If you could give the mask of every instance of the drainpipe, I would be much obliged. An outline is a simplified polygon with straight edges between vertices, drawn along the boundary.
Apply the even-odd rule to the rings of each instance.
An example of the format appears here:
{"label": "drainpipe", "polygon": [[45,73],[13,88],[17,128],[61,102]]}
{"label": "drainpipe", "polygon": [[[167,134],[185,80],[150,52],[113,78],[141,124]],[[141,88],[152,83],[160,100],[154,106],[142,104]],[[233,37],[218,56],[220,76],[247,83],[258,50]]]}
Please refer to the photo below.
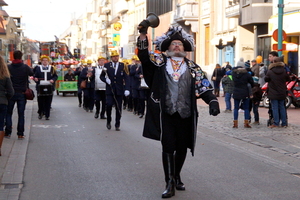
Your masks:
{"label": "drainpipe", "polygon": [[285,0],[279,0],[278,9],[278,55],[281,56],[282,54],[282,45],[283,35],[282,33],[283,17],[284,1]]}

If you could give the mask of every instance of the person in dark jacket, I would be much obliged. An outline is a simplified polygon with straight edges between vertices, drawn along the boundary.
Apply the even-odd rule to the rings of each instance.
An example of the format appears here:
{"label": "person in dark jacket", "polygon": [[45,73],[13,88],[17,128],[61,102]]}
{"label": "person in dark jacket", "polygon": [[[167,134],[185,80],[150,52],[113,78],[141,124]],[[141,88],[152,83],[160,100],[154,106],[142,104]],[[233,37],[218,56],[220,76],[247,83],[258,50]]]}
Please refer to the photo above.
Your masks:
{"label": "person in dark jacket", "polygon": [[267,96],[270,100],[272,111],[273,116],[274,120],[274,124],[273,124],[268,127],[273,128],[279,127],[281,120],[281,126],[286,128],[287,124],[287,120],[285,104],[285,100],[287,93],[287,91],[286,82],[291,80],[285,69],[285,65],[282,61],[281,63],[279,56],[276,61],[276,57],[273,64],[272,62],[269,66],[267,73],[265,77],[265,81],[268,82],[268,87]]}
{"label": "person in dark jacket", "polygon": [[14,96],[9,100],[6,118],[6,123],[5,134],[8,139],[11,136],[13,124],[12,123],[12,118],[15,102],[17,105],[18,115],[17,134],[19,139],[23,139],[24,137],[25,112],[26,104],[27,101],[24,93],[29,86],[28,84],[29,76],[33,76],[33,70],[27,65],[23,63],[22,58],[23,54],[21,51],[17,50],[13,52],[14,59],[11,65],[8,66],[11,76],[11,81],[12,81],[15,92]]}
{"label": "person in dark jacket", "polygon": [[49,65],[49,63],[51,60],[49,56],[43,55],[40,58],[40,59],[42,63],[41,65],[36,67],[35,70],[34,76],[34,80],[36,83],[36,88],[38,96],[37,98],[38,104],[38,115],[39,113],[38,119],[42,119],[43,115],[45,115],[45,119],[49,121],[51,104],[53,96],[53,91],[55,90],[54,85],[54,84],[58,77],[56,71],[53,66]]}
{"label": "person in dark jacket", "polygon": [[65,74],[64,79],[66,81],[75,81],[75,76],[72,69],[70,67],[68,70],[68,73]]}
{"label": "person in dark jacket", "polygon": [[82,79],[81,79],[80,75],[82,71],[87,65],[86,61],[84,60],[82,60],[80,64],[76,69],[74,73],[75,76],[77,76],[77,85],[78,89],[77,93],[78,101],[79,102],[78,107],[81,107],[82,106],[82,102],[83,104],[84,109],[85,107],[85,106],[83,102],[82,99],[82,93],[83,89],[80,87]]}
{"label": "person in dark jacket", "polygon": [[4,126],[5,118],[7,111],[7,107],[9,99],[13,97],[14,93],[14,91],[10,77],[10,74],[6,64],[2,56],[0,56],[0,157],[1,155],[1,149],[4,137]]}
{"label": "person in dark jacket", "polygon": [[106,104],[107,122],[106,126],[109,130],[111,129],[112,113],[112,106],[115,105],[116,112],[115,119],[115,129],[116,131],[120,131],[120,125],[122,106],[123,95],[127,96],[130,94],[129,89],[128,76],[126,72],[125,71],[125,67],[124,63],[120,62],[119,61],[119,54],[116,50],[111,52],[111,59],[112,61],[107,63],[104,65],[104,69],[101,74],[100,77],[101,80],[106,83]]}
{"label": "person in dark jacket", "polygon": [[138,56],[142,64],[143,74],[146,82],[150,89],[150,98],[148,99],[143,134],[144,137],[157,140],[161,140],[162,146],[162,159],[165,176],[166,186],[161,198],[169,198],[175,195],[175,188],[178,190],[185,190],[185,186],[181,180],[180,173],[186,157],[187,149],[190,148],[193,156],[197,129],[197,121],[198,115],[196,101],[197,98],[202,98],[209,106],[209,113],[215,116],[220,113],[218,100],[212,92],[213,88],[201,68],[194,62],[186,58],[187,52],[194,50],[194,41],[193,37],[183,30],[181,26],[177,27],[170,27],[167,33],[158,38],[154,42],[158,51],[167,53],[165,54],[148,52],[148,39],[146,35],[149,24],[146,19],[139,24],[139,30],[140,34],[137,42]]}
{"label": "person in dark jacket", "polygon": [[84,98],[83,97],[84,103],[84,108],[86,111],[87,112],[93,112],[94,104],[94,93],[95,81],[95,77],[93,73],[95,67],[92,67],[92,62],[93,61],[89,60],[87,62],[87,67],[82,69],[82,71],[80,74],[81,81],[86,81],[86,88],[83,88]]}
{"label": "person in dark jacket", "polygon": [[216,64],[215,68],[212,75],[212,79],[214,86],[214,95],[215,93],[216,97],[219,97],[220,90],[220,86],[221,80],[225,74],[224,73],[224,72],[221,67],[220,64]]}
{"label": "person in dark jacket", "polygon": [[247,128],[252,128],[249,124],[250,116],[249,108],[250,102],[250,93],[248,85],[249,83],[252,88],[253,86],[253,80],[251,75],[249,74],[247,69],[243,67],[234,67],[232,71],[232,76],[234,84],[233,96],[234,102],[234,111],[233,113],[234,117],[233,124],[233,128],[238,128],[238,111],[240,107],[241,102],[242,103],[244,112],[244,127]]}
{"label": "person in dark jacket", "polygon": [[254,120],[255,120],[252,124],[260,125],[259,124],[259,114],[258,110],[259,106],[260,103],[262,98],[263,92],[258,82],[259,80],[259,78],[255,76],[253,76],[254,85],[252,89],[252,94],[253,96],[251,100],[252,104],[252,108],[254,115]]}
{"label": "person in dark jacket", "polygon": [[229,68],[224,76],[222,80],[223,85],[224,85],[223,87],[225,95],[225,103],[226,107],[225,111],[226,113],[230,113],[232,112],[231,99],[233,93],[234,87],[234,83],[232,77],[232,72]]}

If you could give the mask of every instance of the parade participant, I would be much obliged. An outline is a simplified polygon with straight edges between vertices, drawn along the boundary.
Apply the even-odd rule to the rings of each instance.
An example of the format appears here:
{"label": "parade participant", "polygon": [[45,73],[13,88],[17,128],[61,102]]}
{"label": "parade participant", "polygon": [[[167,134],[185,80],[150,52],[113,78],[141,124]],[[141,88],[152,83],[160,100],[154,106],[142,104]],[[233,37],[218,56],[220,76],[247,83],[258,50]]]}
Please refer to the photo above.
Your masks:
{"label": "parade participant", "polygon": [[[81,60],[81,63],[80,64],[76,69],[74,73],[75,76],[77,76],[77,82],[78,92],[77,90],[78,102],[79,102],[78,107],[81,107],[82,105],[82,88],[80,87],[82,79],[81,79],[80,75],[82,71],[82,69],[86,67],[87,65],[86,61],[85,60]],[[85,107],[84,104],[83,107]]]}
{"label": "parade participant", "polygon": [[133,114],[137,115],[138,113],[138,103],[139,95],[138,91],[140,83],[140,78],[136,76],[136,73],[140,65],[138,65],[139,57],[138,59],[137,55],[134,55],[132,58],[132,65],[130,67],[130,73],[129,75],[130,79],[131,93],[133,105]]}
{"label": "parade participant", "polygon": [[150,97],[147,103],[147,109],[143,133],[143,136],[149,138],[162,141],[162,158],[166,184],[166,188],[162,195],[162,198],[169,198],[175,195],[175,188],[178,190],[185,190],[185,186],[181,181],[180,173],[186,157],[187,148],[191,149],[192,155],[194,155],[194,151],[197,128],[197,120],[198,114],[196,102],[196,98],[202,98],[209,106],[209,113],[214,116],[218,115],[220,112],[218,100],[212,92],[213,88],[201,68],[194,62],[186,58],[187,54],[186,52],[194,50],[194,41],[193,37],[183,30],[181,26],[175,27],[170,27],[168,31],[154,41],[157,49],[166,54],[152,53],[148,52],[149,43],[146,35],[149,24],[145,19],[139,25],[139,30],[140,34],[137,41],[138,55],[142,63],[142,67],[145,80],[150,89]]}
{"label": "parade participant", "polygon": [[1,155],[1,149],[4,137],[4,126],[5,118],[7,110],[8,100],[14,95],[14,91],[10,77],[10,74],[6,64],[2,56],[0,56],[0,157]]}
{"label": "parade participant", "polygon": [[115,127],[116,131],[120,131],[120,124],[122,103],[123,95],[127,96],[130,94],[128,84],[128,76],[125,71],[124,68],[125,68],[124,63],[120,62],[119,61],[119,54],[116,50],[111,52],[111,62],[106,63],[104,66],[105,70],[103,70],[100,76],[101,80],[106,83],[106,103],[107,125],[107,129],[111,130],[111,123],[112,119],[111,114],[112,110],[112,106],[115,105],[116,113],[115,123]]}
{"label": "parade participant", "polygon": [[[97,61],[98,61],[98,64],[94,69],[93,73],[95,77],[95,105],[96,109],[95,116],[93,117],[98,118],[99,116],[99,112],[100,114],[100,119],[106,119],[105,114],[106,99],[105,90],[106,85],[105,82],[101,81],[100,78],[101,73],[104,67],[105,62],[106,60],[104,57],[100,56]],[[101,103],[101,113],[100,110],[100,101]]]}
{"label": "parade participant", "polygon": [[89,60],[87,62],[87,67],[85,67],[82,71],[80,75],[80,77],[82,81],[86,81],[86,86],[87,87],[83,88],[84,98],[84,108],[86,111],[87,112],[93,112],[94,104],[94,93],[95,81],[95,77],[93,73],[94,67],[92,67],[92,62],[93,61]]}
{"label": "parade participant", "polygon": [[64,79],[66,81],[75,81],[75,74],[74,74],[72,69],[70,67],[68,70],[68,73],[65,74]]}
{"label": "parade participant", "polygon": [[52,101],[54,88],[54,84],[58,77],[56,71],[49,63],[51,61],[50,57],[46,56],[47,55],[42,55],[40,58],[42,64],[40,66],[36,67],[34,75],[34,80],[36,83],[36,88],[38,96],[37,98],[38,104],[38,114],[39,114],[38,118],[41,120],[44,114],[47,121],[48,119],[49,121],[51,104]]}
{"label": "parade participant", "polygon": [[135,65],[135,60],[138,58],[135,54],[131,59],[131,64],[128,65],[127,68],[128,66],[129,75],[128,79],[129,83],[129,88],[130,94],[126,97],[127,99],[127,111],[132,112],[133,110],[133,105],[134,107],[133,103],[132,90],[133,76],[130,75],[130,71],[132,66]]}
{"label": "parade participant", "polygon": [[133,106],[133,113],[138,115],[141,118],[143,118],[145,109],[145,102],[146,98],[145,93],[145,89],[140,87],[141,83],[141,78],[143,78],[142,69],[141,63],[138,57],[135,54],[135,65],[132,66],[129,74],[133,76],[132,81],[132,88]]}
{"label": "parade participant", "polygon": [[27,101],[24,92],[25,92],[28,86],[28,82],[29,76],[33,76],[33,72],[31,68],[27,65],[23,63],[22,58],[23,54],[21,51],[17,50],[18,51],[14,51],[13,55],[14,59],[12,62],[12,64],[8,66],[9,71],[11,76],[11,79],[15,93],[13,97],[8,101],[7,113],[6,117],[6,121],[5,136],[9,138],[11,134],[13,125],[12,122],[12,118],[15,102],[17,105],[18,115],[17,134],[19,139],[20,139],[24,138],[24,134],[25,114],[26,103]]}

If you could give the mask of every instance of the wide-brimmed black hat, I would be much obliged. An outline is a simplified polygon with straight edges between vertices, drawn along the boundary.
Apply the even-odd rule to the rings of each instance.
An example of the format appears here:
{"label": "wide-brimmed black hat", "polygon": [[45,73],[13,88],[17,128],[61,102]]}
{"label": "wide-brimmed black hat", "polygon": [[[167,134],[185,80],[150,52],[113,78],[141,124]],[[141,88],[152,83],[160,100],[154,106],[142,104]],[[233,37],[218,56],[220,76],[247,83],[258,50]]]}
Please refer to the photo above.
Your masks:
{"label": "wide-brimmed black hat", "polygon": [[181,26],[176,26],[178,27],[170,27],[168,31],[164,34],[162,36],[155,38],[157,39],[153,42],[156,46],[156,50],[157,49],[163,52],[167,50],[169,50],[168,49],[170,45],[173,40],[179,40],[183,43],[184,49],[184,51],[194,51],[194,40],[192,36],[185,31],[183,30]]}

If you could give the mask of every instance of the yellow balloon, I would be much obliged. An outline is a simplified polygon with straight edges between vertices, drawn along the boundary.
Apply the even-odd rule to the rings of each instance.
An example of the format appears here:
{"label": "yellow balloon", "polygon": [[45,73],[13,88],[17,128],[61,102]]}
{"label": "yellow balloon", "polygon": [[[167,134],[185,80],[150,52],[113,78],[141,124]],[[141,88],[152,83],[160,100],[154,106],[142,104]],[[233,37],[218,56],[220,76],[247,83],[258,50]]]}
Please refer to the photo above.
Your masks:
{"label": "yellow balloon", "polygon": [[260,55],[256,57],[256,61],[258,64],[262,62],[262,55],[261,57]]}

